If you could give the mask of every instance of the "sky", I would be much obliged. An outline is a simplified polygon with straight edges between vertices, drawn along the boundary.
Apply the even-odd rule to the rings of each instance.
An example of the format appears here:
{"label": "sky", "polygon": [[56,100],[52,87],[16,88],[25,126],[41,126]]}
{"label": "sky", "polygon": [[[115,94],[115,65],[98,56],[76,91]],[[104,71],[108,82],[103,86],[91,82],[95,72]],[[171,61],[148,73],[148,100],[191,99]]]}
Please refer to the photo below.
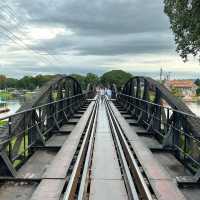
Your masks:
{"label": "sky", "polygon": [[175,50],[174,36],[171,30],[168,18],[163,11],[164,7],[163,0],[95,0],[91,1],[85,0],[16,0],[1,0],[0,5],[0,74],[18,78],[26,75],[49,74],[67,74],[76,73],[85,74],[89,72],[100,74],[113,69],[121,69],[134,74],[158,76],[161,66],[165,72],[170,72],[174,78],[183,76],[200,77],[200,66],[198,60],[192,57],[185,64],[181,59]]}

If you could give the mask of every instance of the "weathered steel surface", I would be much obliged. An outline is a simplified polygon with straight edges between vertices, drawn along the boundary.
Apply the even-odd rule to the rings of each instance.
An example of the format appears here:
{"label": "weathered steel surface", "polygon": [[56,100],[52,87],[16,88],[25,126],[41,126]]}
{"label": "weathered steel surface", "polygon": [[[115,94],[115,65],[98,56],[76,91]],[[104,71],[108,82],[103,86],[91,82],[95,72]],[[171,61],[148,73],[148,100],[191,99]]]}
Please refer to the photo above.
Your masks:
{"label": "weathered steel surface", "polygon": [[56,152],[40,151],[36,151],[23,166],[19,169],[17,173],[17,177],[30,178],[41,178],[44,173],[54,158],[56,154]]}
{"label": "weathered steel surface", "polygon": [[94,179],[116,179],[120,180],[122,178],[121,175],[119,168],[119,166],[116,153],[114,147],[113,141],[112,140],[112,136],[108,132],[107,135],[104,131],[104,134],[100,133],[97,133],[95,140],[94,154],[93,161],[92,170],[92,174],[91,178]]}
{"label": "weathered steel surface", "polygon": [[182,191],[185,196],[187,200],[199,200],[200,198],[200,191],[198,187],[194,188],[183,188]]}
{"label": "weathered steel surface", "polygon": [[[44,175],[42,176],[45,178],[65,178],[68,170],[68,168],[73,157],[79,142],[81,135],[83,132],[85,128],[86,123],[88,119],[94,104],[94,102],[92,102],[89,106],[87,110],[71,133],[68,138],[63,145],[60,151],[59,151]],[[59,169],[58,171],[58,167],[59,165]]]}
{"label": "weathered steel surface", "polygon": [[4,185],[0,187],[0,199],[3,200],[30,200],[31,196],[32,195],[34,191],[37,186],[37,184],[33,183],[34,184],[29,184],[25,183],[21,182],[23,183],[10,183],[4,184]]}
{"label": "weathered steel surface", "polygon": [[[65,85],[66,80],[71,80],[75,82],[77,86],[77,90],[72,92],[75,93],[72,95],[81,94],[82,92],[81,87],[77,80],[72,77],[63,75],[57,75],[54,79],[45,84],[33,97],[31,101],[29,100],[24,103],[19,109],[18,112],[33,108],[34,107],[48,103],[49,103],[49,97],[53,91],[54,90],[58,90],[61,84],[63,88],[64,87],[65,87],[64,83]],[[24,122],[23,115],[15,116],[12,122],[12,133],[15,134],[19,132],[24,126]],[[29,115],[26,116],[26,122],[28,123],[32,116],[32,114],[30,111]],[[5,129],[4,132],[8,133],[8,129]],[[5,135],[5,133],[0,133],[3,135]]]}
{"label": "weathered steel surface", "polygon": [[53,179],[46,179],[42,181],[35,191],[30,199],[33,200],[59,200],[62,192],[65,181],[63,178],[63,180],[57,179],[59,180]]}
{"label": "weathered steel surface", "polygon": [[43,179],[39,185],[31,198],[31,200],[59,200],[65,183],[66,181],[67,172],[75,152],[82,133],[84,131],[86,124],[91,112],[94,105],[93,101],[89,106],[87,110],[71,133],[68,137],[68,138],[65,142],[60,150],[57,154],[55,158],[49,166],[47,170],[43,175]]}
{"label": "weathered steel surface", "polygon": [[184,200],[185,198],[174,182],[174,181],[165,170],[159,162],[158,162],[150,151],[140,139],[137,135],[129,125],[113,104],[111,102],[111,105],[116,117],[117,117],[118,121],[124,132],[129,139],[130,134],[134,135],[134,139],[132,136],[131,139],[131,143],[133,150],[142,166],[143,169],[148,178],[149,181],[155,193],[157,198],[160,200],[170,200],[168,199]]}
{"label": "weathered steel surface", "polygon": [[[129,80],[125,85],[122,92],[118,94],[117,101],[125,110],[131,114],[133,118],[137,120],[138,125],[145,128],[146,132],[154,136],[161,144],[163,149],[169,149],[173,150],[175,155],[177,159],[181,161],[187,169],[191,170],[195,175],[194,177],[188,177],[191,183],[191,179],[193,179],[193,184],[197,184],[200,180],[200,168],[199,151],[198,151],[200,144],[200,118],[195,115],[187,106],[183,101],[173,95],[165,86],[154,80],[148,77],[134,77]],[[176,179],[179,184],[187,184],[186,177]]]}
{"label": "weathered steel surface", "polygon": [[162,165],[163,165],[165,169],[172,178],[176,178],[178,176],[191,175],[188,170],[186,170],[182,163],[181,163],[177,160],[173,154],[169,153],[156,153],[155,151],[154,156]]}
{"label": "weathered steel surface", "polygon": [[51,146],[62,146],[67,139],[68,137],[68,135],[64,135],[56,134],[54,135],[47,141],[45,146],[48,146],[46,147]]}
{"label": "weathered steel surface", "polygon": [[[163,85],[153,79],[149,77],[138,77],[136,76],[131,79],[124,85],[123,92],[125,94],[132,95],[134,96],[135,95],[132,90],[133,89],[136,81],[139,84],[136,86],[137,92],[140,87],[141,89],[141,83],[143,82],[144,86],[147,85],[148,85],[148,87],[147,91],[151,89],[152,91],[156,91],[157,90],[160,96],[160,98],[163,98],[172,108],[188,114],[195,115],[182,100],[179,99],[172,95],[172,93]],[[191,117],[187,117],[187,121],[194,135],[199,136],[200,126],[200,119],[195,118]],[[147,100],[150,98],[145,96],[141,96],[141,92],[140,95],[139,95],[135,97],[141,98]],[[130,83],[134,83],[133,85]]]}
{"label": "weathered steel surface", "polygon": [[61,132],[65,132],[66,134],[69,133],[67,134],[72,133],[70,132],[74,129],[75,125],[71,125],[67,124],[68,125],[64,125],[58,130]]}
{"label": "weathered steel surface", "polygon": [[90,199],[94,200],[103,199],[127,199],[127,195],[120,171],[120,169],[115,150],[114,144],[109,126],[109,124],[104,104],[101,103],[98,117],[96,134],[95,139],[93,159],[92,163],[92,167],[90,195]]}
{"label": "weathered steel surface", "polygon": [[[32,99],[25,102],[18,111],[17,113],[1,119],[9,122],[2,128],[0,126],[0,144],[1,158],[0,163],[5,166],[0,168],[0,172],[2,176],[14,176],[13,172],[15,167],[17,168],[27,160],[32,153],[31,148],[35,145],[43,145],[44,147],[46,141],[51,137],[55,130],[58,130],[62,124],[66,121],[68,121],[76,110],[85,103],[88,93],[82,94],[81,87],[77,80],[72,77],[63,75],[57,75],[54,79],[45,84],[40,90],[33,95]],[[2,152],[7,152],[4,157],[1,156]],[[13,165],[11,169],[10,165],[10,161]]]}
{"label": "weathered steel surface", "polygon": [[126,200],[128,199],[127,196],[124,186],[122,186],[122,181],[110,179],[111,180],[107,179],[103,180],[104,179],[95,179],[93,180],[92,180],[90,192],[90,200]]}

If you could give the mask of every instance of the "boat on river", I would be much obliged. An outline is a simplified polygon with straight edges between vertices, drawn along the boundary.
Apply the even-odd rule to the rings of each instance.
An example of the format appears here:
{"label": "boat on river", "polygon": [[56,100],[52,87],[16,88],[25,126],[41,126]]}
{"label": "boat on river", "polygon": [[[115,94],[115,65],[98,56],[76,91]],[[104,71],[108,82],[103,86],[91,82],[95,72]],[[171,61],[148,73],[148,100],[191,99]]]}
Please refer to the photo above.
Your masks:
{"label": "boat on river", "polygon": [[0,108],[0,114],[9,112],[10,110],[10,109],[6,107],[4,108]]}

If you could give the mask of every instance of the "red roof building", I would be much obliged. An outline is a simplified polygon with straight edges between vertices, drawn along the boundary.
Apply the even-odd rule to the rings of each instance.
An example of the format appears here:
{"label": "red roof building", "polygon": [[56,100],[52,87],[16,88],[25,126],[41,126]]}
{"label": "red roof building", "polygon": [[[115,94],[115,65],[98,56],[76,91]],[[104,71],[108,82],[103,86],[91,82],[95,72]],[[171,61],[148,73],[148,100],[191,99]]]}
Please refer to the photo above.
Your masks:
{"label": "red roof building", "polygon": [[183,96],[193,96],[197,93],[196,92],[197,87],[192,80],[168,80],[170,81],[166,81],[164,85],[170,90],[174,89],[174,88],[178,90],[182,95]]}

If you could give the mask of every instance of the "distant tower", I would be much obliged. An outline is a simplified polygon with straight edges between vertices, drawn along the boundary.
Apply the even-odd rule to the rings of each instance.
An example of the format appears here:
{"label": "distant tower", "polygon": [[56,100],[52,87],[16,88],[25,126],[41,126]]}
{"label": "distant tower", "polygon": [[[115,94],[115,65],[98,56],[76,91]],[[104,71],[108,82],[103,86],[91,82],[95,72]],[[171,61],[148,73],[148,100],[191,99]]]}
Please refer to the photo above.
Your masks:
{"label": "distant tower", "polygon": [[162,81],[163,71],[162,67],[161,69],[160,67],[160,81]]}
{"label": "distant tower", "polygon": [[168,80],[170,80],[171,72],[166,72],[166,80],[170,81]]}

